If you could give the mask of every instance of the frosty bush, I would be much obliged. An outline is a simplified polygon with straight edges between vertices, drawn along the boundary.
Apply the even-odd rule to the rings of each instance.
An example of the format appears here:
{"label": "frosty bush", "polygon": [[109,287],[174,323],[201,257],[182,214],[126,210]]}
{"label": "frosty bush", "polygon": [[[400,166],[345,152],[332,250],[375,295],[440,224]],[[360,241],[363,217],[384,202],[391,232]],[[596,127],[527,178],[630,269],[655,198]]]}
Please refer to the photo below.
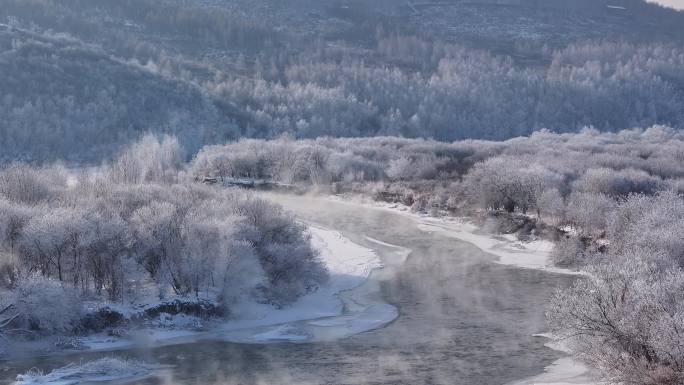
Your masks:
{"label": "frosty bush", "polygon": [[616,207],[616,202],[608,196],[600,193],[574,192],[568,197],[567,210],[567,220],[588,235],[592,235],[599,234],[606,229],[608,222],[608,216],[612,210]]}
{"label": "frosty bush", "polygon": [[71,331],[77,321],[83,313],[78,293],[73,290],[64,287],[58,282],[38,276],[32,276],[21,281],[11,293],[9,302],[14,305],[14,311],[20,315],[16,322],[19,323],[19,327],[28,330],[47,333]]}
{"label": "frosty bush", "polygon": [[672,192],[662,192],[653,197],[642,195],[633,195],[621,202],[609,221],[608,234],[613,242],[613,250],[618,253],[639,250],[655,255],[663,255],[669,260],[684,267],[684,200],[682,196]]}

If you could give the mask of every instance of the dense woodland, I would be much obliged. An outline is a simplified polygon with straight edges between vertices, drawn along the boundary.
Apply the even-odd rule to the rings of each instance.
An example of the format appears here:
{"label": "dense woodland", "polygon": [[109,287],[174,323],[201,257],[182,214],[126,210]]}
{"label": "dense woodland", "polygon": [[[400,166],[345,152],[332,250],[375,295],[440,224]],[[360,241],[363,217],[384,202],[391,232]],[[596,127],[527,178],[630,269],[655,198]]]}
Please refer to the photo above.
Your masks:
{"label": "dense woodland", "polygon": [[411,205],[413,210],[434,215],[485,216],[483,223],[492,231],[517,231],[522,240],[543,236],[557,241],[553,259],[557,265],[579,269],[586,273],[572,288],[559,292],[548,311],[548,319],[553,331],[569,340],[577,356],[597,368],[609,383],[678,384],[684,379],[684,266],[684,136],[681,131],[655,125],[649,129],[604,133],[589,128],[577,134],[556,134],[544,130],[527,137],[498,142],[471,140],[451,143],[393,138],[292,140],[284,139],[273,141],[246,140],[222,146],[212,146],[201,150],[191,165],[191,173],[199,180],[215,180],[230,183],[240,179],[263,179],[288,184],[306,185],[314,189],[339,193],[352,192],[371,195],[380,200]]}
{"label": "dense woodland", "polygon": [[184,180],[181,173],[180,148],[176,139],[147,137],[142,141],[130,147],[113,164],[95,172],[72,173],[58,166],[38,168],[16,163],[0,169],[0,307],[9,316],[0,326],[0,333],[32,337],[54,333],[75,333],[87,315],[85,303],[90,303],[90,309],[111,304],[130,305],[154,303],[170,298],[195,298],[214,302],[229,316],[232,303],[247,299],[284,307],[302,295],[310,292],[327,279],[327,272],[309,241],[307,230],[281,208],[238,191],[214,188]]}
{"label": "dense woodland", "polygon": [[[680,129],[684,123],[684,52],[679,43],[683,32],[669,25],[684,25],[682,14],[636,1],[623,1],[630,12],[625,15],[611,15],[605,8],[577,2],[576,8],[561,10],[567,2],[518,6],[494,6],[486,2],[436,8],[438,14],[473,12],[484,18],[477,29],[450,33],[456,27],[433,22],[438,31],[423,31],[421,18],[438,17],[430,7],[418,15],[406,15],[403,2],[384,1],[377,4],[325,2],[316,5],[300,0],[286,7],[263,1],[252,2],[232,1],[195,4],[146,0],[112,1],[1,0],[0,15],[0,105],[0,144],[4,160],[52,161],[56,159],[97,162],[117,154],[123,146],[149,132],[175,134],[191,155],[204,145],[246,137],[275,138],[285,134],[298,138],[394,135],[449,141],[471,138],[502,140],[547,128],[560,132],[575,132],[589,125],[606,132],[662,124]],[[571,28],[563,34],[535,28],[551,20]],[[472,40],[505,42],[498,45],[472,44]],[[488,17],[499,26],[497,30],[487,29]],[[556,42],[555,35],[568,37]]]}

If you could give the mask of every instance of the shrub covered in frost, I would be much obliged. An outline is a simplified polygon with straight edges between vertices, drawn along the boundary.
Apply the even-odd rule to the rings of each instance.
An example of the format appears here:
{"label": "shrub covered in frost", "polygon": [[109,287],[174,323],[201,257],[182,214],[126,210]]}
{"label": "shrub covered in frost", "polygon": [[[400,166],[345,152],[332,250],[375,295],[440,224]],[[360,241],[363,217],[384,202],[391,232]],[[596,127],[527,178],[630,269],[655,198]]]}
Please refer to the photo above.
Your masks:
{"label": "shrub covered in frost", "polygon": [[10,295],[11,299],[9,302],[14,304],[14,311],[20,315],[16,321],[18,328],[39,332],[57,332],[72,331],[83,312],[82,306],[78,294],[75,290],[66,288],[58,282],[38,276],[34,276],[22,280]]}

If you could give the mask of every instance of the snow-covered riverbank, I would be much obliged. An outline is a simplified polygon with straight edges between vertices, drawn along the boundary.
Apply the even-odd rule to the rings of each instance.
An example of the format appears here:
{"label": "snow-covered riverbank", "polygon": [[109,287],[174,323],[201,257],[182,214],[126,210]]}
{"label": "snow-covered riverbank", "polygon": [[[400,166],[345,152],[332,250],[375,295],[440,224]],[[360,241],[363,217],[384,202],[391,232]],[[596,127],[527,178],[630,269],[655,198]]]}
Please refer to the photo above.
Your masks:
{"label": "snow-covered riverbank", "polygon": [[386,210],[411,218],[418,222],[418,228],[427,232],[435,232],[467,242],[477,247],[483,251],[498,258],[495,262],[500,264],[524,268],[548,271],[554,273],[572,275],[582,275],[582,273],[573,270],[555,267],[551,261],[550,254],[554,246],[552,242],[540,239],[527,242],[519,241],[513,234],[495,234],[489,233],[472,223],[466,218],[452,217],[447,216],[438,218],[419,213],[412,212],[410,207],[396,203],[379,202],[357,197],[350,199],[345,199],[335,196],[331,196],[332,201]]}
{"label": "snow-covered riverbank", "polygon": [[[270,305],[245,302],[236,305],[231,309],[237,318],[214,323],[202,330],[197,330],[186,326],[187,316],[167,317],[158,327],[123,331],[120,337],[105,333],[73,339],[79,351],[109,351],[143,347],[171,345],[204,340],[218,340],[245,343],[292,342],[307,342],[337,339],[381,327],[395,319],[398,314],[396,307],[379,300],[377,284],[368,280],[372,272],[383,267],[380,257],[374,250],[357,244],[335,231],[310,225],[313,246],[318,250],[330,273],[330,280],[315,292],[301,298],[291,306],[280,309]],[[15,348],[23,350],[23,355],[38,355],[68,353],[74,350],[56,349],[48,344],[30,343],[17,343]],[[398,255],[405,252],[398,247]],[[377,245],[386,248],[392,245]]]}

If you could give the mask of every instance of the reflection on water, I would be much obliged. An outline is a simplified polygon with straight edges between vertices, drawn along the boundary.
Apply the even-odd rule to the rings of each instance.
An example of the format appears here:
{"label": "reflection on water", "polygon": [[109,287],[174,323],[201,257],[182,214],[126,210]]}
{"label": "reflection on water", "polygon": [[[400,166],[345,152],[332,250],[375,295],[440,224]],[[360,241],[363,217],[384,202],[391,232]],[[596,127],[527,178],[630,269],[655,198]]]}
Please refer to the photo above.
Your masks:
{"label": "reflection on water", "polygon": [[199,384],[439,384],[488,385],[502,384],[539,373],[556,358],[556,354],[543,346],[544,341],[531,336],[544,330],[543,310],[551,293],[560,285],[567,285],[571,279],[542,272],[507,267],[489,263],[488,258],[472,246],[453,239],[420,231],[412,220],[396,214],[310,198],[276,197],[278,201],[305,219],[340,231],[356,242],[377,249],[382,255],[388,251],[366,239],[365,235],[414,250],[404,264],[399,266],[388,260],[388,268],[371,278],[379,281],[384,299],[399,308],[400,317],[387,327],[330,343],[247,345],[218,342],[206,342],[123,352],[46,358],[10,363],[0,373],[0,379],[10,382],[15,376],[33,366],[48,370],[75,360],[88,360],[103,356],[129,357],[174,366],[174,370],[154,378],[138,381],[144,384],[170,383]]}

